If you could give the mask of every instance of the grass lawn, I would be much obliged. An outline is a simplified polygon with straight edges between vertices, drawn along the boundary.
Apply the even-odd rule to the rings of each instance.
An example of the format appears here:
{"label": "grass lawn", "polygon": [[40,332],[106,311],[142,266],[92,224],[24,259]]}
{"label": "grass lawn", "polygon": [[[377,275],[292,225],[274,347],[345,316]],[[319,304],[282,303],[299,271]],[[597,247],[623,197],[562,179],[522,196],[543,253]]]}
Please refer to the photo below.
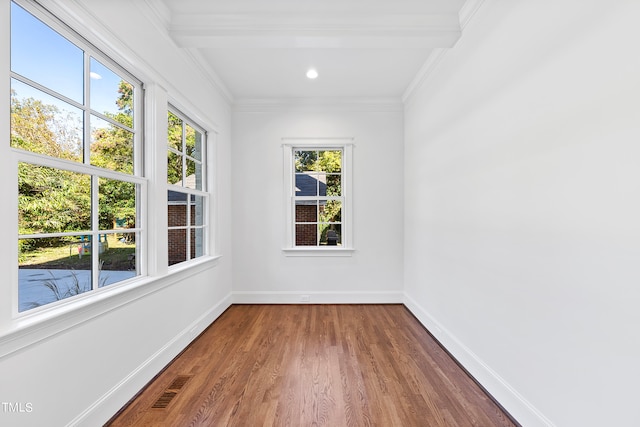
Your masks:
{"label": "grass lawn", "polygon": [[[66,269],[71,269],[82,270],[91,268],[91,255],[87,252],[80,258],[78,248],[80,243],[68,243],[57,247],[38,248],[37,250],[21,253],[22,257],[20,263],[20,268]],[[128,270],[130,267],[129,255],[135,255],[136,246],[135,243],[127,243],[119,241],[116,234],[109,234],[107,237],[108,248],[100,255],[100,259],[103,263],[102,270]]]}

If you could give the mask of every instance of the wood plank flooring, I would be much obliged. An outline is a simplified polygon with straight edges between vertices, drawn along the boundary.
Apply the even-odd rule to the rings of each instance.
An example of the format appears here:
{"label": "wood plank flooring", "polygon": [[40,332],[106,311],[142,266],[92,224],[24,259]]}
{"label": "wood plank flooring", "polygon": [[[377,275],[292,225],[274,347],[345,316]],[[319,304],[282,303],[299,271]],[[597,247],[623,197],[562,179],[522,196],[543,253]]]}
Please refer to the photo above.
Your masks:
{"label": "wood plank flooring", "polygon": [[517,426],[450,357],[403,305],[233,305],[222,315],[107,425],[112,427],[125,426],[328,426],[332,427],[351,426],[421,426]]}

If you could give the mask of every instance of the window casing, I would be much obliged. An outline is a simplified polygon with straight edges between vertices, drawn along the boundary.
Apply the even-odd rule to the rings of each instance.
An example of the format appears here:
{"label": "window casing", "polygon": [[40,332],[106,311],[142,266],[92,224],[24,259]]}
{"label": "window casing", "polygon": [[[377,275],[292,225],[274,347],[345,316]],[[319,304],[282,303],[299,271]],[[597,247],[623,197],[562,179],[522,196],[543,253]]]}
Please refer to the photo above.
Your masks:
{"label": "window casing", "polygon": [[146,200],[146,185],[142,165],[142,87],[140,82],[86,41],[41,9],[11,2],[11,145],[18,171],[18,298],[14,305],[14,313],[27,311],[142,276],[144,268],[140,261],[143,248],[142,200]]}
{"label": "window casing", "polygon": [[353,146],[351,139],[285,139],[284,150],[284,186],[287,236],[284,251],[289,255],[339,254],[344,255],[352,252],[352,220],[351,197],[352,150]]}
{"label": "window casing", "polygon": [[207,188],[206,151],[206,132],[187,117],[172,106],[168,113],[167,181],[168,185],[167,202],[168,224],[168,265],[170,266],[208,255],[208,209],[210,198]]}

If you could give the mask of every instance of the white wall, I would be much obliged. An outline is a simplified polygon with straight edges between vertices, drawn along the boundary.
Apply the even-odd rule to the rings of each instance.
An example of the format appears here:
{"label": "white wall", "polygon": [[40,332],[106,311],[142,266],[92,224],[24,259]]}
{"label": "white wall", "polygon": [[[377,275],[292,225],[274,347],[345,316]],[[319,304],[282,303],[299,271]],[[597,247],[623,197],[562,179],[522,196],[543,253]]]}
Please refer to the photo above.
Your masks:
{"label": "white wall", "polygon": [[445,56],[408,103],[405,113],[405,274],[407,305],[524,426],[552,425],[571,426],[637,425],[640,418],[638,395],[640,349],[637,328],[640,323],[640,166],[640,58],[638,54],[640,2],[599,0],[527,1],[486,0],[464,31],[462,39]]}
{"label": "white wall", "polygon": [[[115,413],[167,363],[231,303],[231,249],[230,226],[217,229],[215,253],[223,256],[217,261],[209,260],[192,269],[167,274],[166,257],[149,260],[150,270],[155,277],[136,289],[120,290],[108,298],[81,302],[82,308],[71,310],[61,308],[40,316],[8,321],[4,316],[10,306],[12,282],[4,279],[0,286],[2,293],[0,335],[0,402],[31,404],[31,412],[7,413],[0,404],[0,425],[25,426],[101,425]],[[230,224],[230,110],[227,101],[190,59],[168,42],[168,37],[160,31],[145,2],[90,0],[83,3],[53,0],[43,2],[90,40],[144,81],[156,103],[157,110],[149,109],[147,116],[157,117],[159,129],[166,125],[166,100],[170,99],[209,130],[218,131],[212,170],[216,178],[215,203],[211,219],[219,224]],[[8,140],[3,140],[0,146],[0,173],[5,184],[1,193],[9,208],[0,209],[0,219],[3,224],[15,224],[17,219],[15,166],[11,162]],[[158,205],[150,205],[151,217],[150,226],[152,245],[166,245],[166,188],[156,180],[150,192],[159,196]],[[12,231],[0,250],[0,269],[10,277],[15,269],[17,257],[14,244],[17,231]],[[148,152],[157,154],[146,159],[166,165],[166,138],[149,138]],[[8,35],[3,23],[0,49],[3,59],[7,57]],[[0,12],[0,21],[8,23],[9,2],[3,2]],[[4,119],[0,127],[1,135],[9,135],[8,125]],[[8,95],[8,77],[2,80],[1,93]],[[8,118],[7,106],[2,105],[0,113]]]}
{"label": "white wall", "polygon": [[[237,111],[233,116],[233,184],[234,302],[301,302],[300,295],[309,295],[312,303],[335,302],[400,302],[402,293],[402,214],[403,158],[402,137],[403,117],[400,111],[359,112],[345,111],[344,105],[313,110],[308,108],[277,108],[262,112]],[[355,146],[353,153],[353,174],[354,254],[350,257],[311,258],[307,257],[286,257],[282,250],[285,245],[285,208],[283,200],[283,137],[353,137]]]}

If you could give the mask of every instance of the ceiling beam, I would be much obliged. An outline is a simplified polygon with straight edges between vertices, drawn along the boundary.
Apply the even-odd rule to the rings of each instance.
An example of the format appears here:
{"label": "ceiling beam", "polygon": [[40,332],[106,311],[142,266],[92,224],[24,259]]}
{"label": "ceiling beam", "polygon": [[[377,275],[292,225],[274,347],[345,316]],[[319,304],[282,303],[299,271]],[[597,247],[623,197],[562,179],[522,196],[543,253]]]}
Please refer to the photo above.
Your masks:
{"label": "ceiling beam", "polygon": [[197,15],[181,14],[171,17],[170,34],[179,46],[193,48],[438,48],[452,47],[461,35],[459,19],[457,14],[446,14],[428,15],[422,14],[404,15],[370,14],[333,14],[329,15],[315,14],[289,14]]}

